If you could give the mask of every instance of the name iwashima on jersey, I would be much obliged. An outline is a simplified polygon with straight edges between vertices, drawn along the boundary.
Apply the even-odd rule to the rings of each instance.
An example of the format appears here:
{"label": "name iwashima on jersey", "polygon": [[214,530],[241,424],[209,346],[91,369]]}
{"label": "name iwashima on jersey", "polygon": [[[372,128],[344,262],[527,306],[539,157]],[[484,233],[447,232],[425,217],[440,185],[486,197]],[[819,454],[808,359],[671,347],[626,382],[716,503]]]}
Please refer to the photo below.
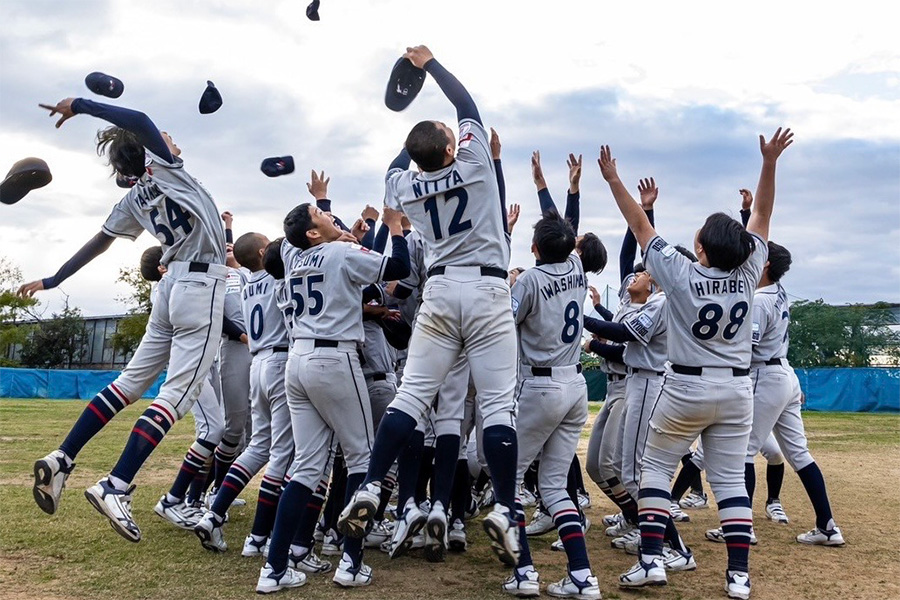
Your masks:
{"label": "name iwashima on jersey", "polygon": [[548,299],[559,293],[576,288],[582,288],[586,287],[585,278],[584,274],[579,274],[574,273],[561,277],[559,277],[550,284],[541,287],[540,291],[544,299]]}

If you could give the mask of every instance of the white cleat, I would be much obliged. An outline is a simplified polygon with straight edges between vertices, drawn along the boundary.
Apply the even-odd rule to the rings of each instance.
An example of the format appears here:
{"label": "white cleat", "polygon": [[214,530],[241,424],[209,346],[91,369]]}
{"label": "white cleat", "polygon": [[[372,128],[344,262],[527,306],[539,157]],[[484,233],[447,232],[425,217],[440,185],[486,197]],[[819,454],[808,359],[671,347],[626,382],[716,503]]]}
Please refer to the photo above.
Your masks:
{"label": "white cleat", "polygon": [[726,575],[725,590],[728,597],[733,599],[744,600],[749,600],[750,596],[751,586],[749,575],[746,573],[734,571],[727,571]]}
{"label": "white cleat", "polygon": [[103,478],[96,484],[87,489],[84,493],[87,499],[95,509],[108,519],[114,530],[127,540],[138,543],[141,539],[141,533],[131,514],[132,494],[136,486],[132,485],[125,491],[118,490],[111,485],[107,478]]}
{"label": "white cleat", "polygon": [[525,530],[527,536],[539,536],[547,533],[555,529],[555,525],[552,516],[545,512],[539,508],[533,514],[531,522],[526,526]]}
{"label": "white cleat", "polygon": [[355,538],[365,537],[367,529],[377,510],[380,500],[381,487],[374,481],[363,486],[353,494],[350,501],[340,514],[337,523],[337,528],[340,533]]}
{"label": "white cleat", "polygon": [[619,576],[619,587],[634,588],[649,586],[660,586],[667,585],[667,577],[665,569],[660,558],[656,557],[649,563],[645,563],[640,560],[628,571]]}
{"label": "white cleat", "polygon": [[256,588],[256,592],[260,594],[267,594],[276,592],[285,589],[294,588],[302,586],[306,583],[307,579],[306,574],[294,570],[289,567],[281,574],[276,576],[268,563],[261,569]]}
{"label": "white cleat", "polygon": [[333,582],[343,587],[359,587],[371,585],[372,580],[372,569],[368,566],[362,563],[358,567],[354,568],[351,562],[342,558],[333,578]]}
{"label": "white cleat", "polygon": [[204,511],[187,504],[184,500],[174,503],[166,502],[166,497],[164,494],[154,507],[154,512],[163,519],[175,526],[182,529],[189,530],[193,530],[204,515]]}
{"label": "white cleat", "polygon": [[805,533],[799,534],[796,538],[797,542],[810,545],[835,546],[843,546],[845,542],[840,529],[836,525],[831,530],[823,530],[816,528]]}
{"label": "white cleat", "polygon": [[245,539],[241,553],[241,557],[248,557],[267,556],[267,548],[269,541],[269,537],[259,541],[254,539],[252,535],[248,535]]}
{"label": "white cleat", "polygon": [[683,509],[703,509],[708,508],[708,498],[706,494],[702,492],[698,493],[693,491],[679,502],[679,506]]}
{"label": "white cleat", "polygon": [[518,490],[519,499],[524,509],[533,506],[537,503],[537,499],[534,494],[527,489],[523,487]]}
{"label": "white cleat", "polygon": [[[726,538],[721,527],[719,528],[711,529],[706,531],[705,536],[708,540],[715,542],[722,543],[726,543]],[[758,540],[753,529],[751,527],[750,536],[750,545],[758,545]]]}
{"label": "white cleat", "polygon": [[611,527],[616,525],[625,520],[623,514],[620,512],[618,513],[604,516],[602,521],[605,527]]}
{"label": "white cleat", "polygon": [[448,532],[448,547],[450,551],[457,552],[465,552],[467,549],[467,539],[465,523],[459,519],[455,519],[452,524]]}
{"label": "white cleat", "polygon": [[295,554],[293,550],[289,550],[288,561],[289,567],[297,571],[301,571],[310,574],[319,574],[331,571],[333,567],[332,563],[317,556],[313,550],[309,550],[303,554]]}
{"label": "white cleat", "polygon": [[338,532],[333,529],[329,529],[324,536],[321,549],[322,554],[328,556],[340,556],[342,553],[342,538]]}
{"label": "white cleat", "polygon": [[619,538],[637,529],[634,525],[623,519],[618,523],[607,528],[605,532],[608,537]]}
{"label": "white cleat", "polygon": [[436,501],[433,506],[425,525],[425,541],[424,554],[428,562],[444,562],[448,540],[448,525],[447,516],[441,501]]}
{"label": "white cleat", "polygon": [[674,522],[690,522],[690,516],[682,510],[678,503],[672,502],[670,505],[670,515]]}
{"label": "white cleat", "polygon": [[696,570],[697,564],[691,552],[682,552],[678,550],[665,548],[663,554],[663,564],[666,571],[671,571],[675,572]]}
{"label": "white cleat", "polygon": [[[215,552],[223,552],[227,551],[227,545],[225,541],[222,527],[224,522],[219,521],[210,510],[200,520],[193,529],[194,533],[200,540],[202,546],[206,549]],[[244,549],[241,556],[255,556],[251,554],[244,554],[247,550],[247,543],[245,540]],[[247,541],[253,538],[248,536]],[[263,547],[266,542],[262,542]]]}
{"label": "white cleat", "polygon": [[496,504],[490,513],[484,518],[482,525],[491,542],[492,549],[501,561],[505,564],[513,567],[517,564],[520,553],[517,522],[511,518],[509,509],[501,504]]}
{"label": "white cleat", "polygon": [[66,468],[67,461],[64,454],[61,450],[55,450],[43,458],[35,462],[33,470],[34,474],[33,496],[40,509],[48,514],[54,514],[58,509],[62,492],[65,488],[66,481],[76,465],[72,463]]}
{"label": "white cleat", "polygon": [[577,581],[569,574],[559,582],[551,583],[547,588],[547,593],[551,596],[562,598],[586,598],[596,600],[601,600],[601,594],[597,578],[592,575],[588,576],[585,581]]}
{"label": "white cleat", "polygon": [[552,543],[550,547],[551,551],[561,552],[565,552],[565,548],[563,543],[561,539],[557,537],[557,540]]}
{"label": "white cleat", "polygon": [[375,522],[371,530],[366,536],[364,540],[364,548],[378,548],[385,542],[391,539],[393,532],[392,524],[386,520]]}
{"label": "white cleat", "polygon": [[411,549],[414,538],[421,530],[424,527],[428,517],[416,504],[414,499],[410,498],[406,503],[402,515],[394,524],[394,531],[390,544],[388,553],[392,559],[397,558],[401,556]]}
{"label": "white cleat", "polygon": [[626,534],[617,538],[612,539],[610,543],[612,548],[623,550],[631,543],[640,543],[641,535],[639,528],[634,528]]}
{"label": "white cleat", "polygon": [[587,492],[578,492],[578,501],[579,507],[583,510],[585,510],[592,507],[590,496]]}
{"label": "white cleat", "polygon": [[520,575],[517,569],[514,569],[512,574],[502,583],[501,589],[506,593],[518,597],[538,597],[540,593],[539,575],[537,571],[533,569],[526,571],[525,575]]}
{"label": "white cleat", "polygon": [[766,505],[766,514],[768,519],[774,522],[782,524],[789,524],[789,519],[785,512],[779,499],[775,499]]}

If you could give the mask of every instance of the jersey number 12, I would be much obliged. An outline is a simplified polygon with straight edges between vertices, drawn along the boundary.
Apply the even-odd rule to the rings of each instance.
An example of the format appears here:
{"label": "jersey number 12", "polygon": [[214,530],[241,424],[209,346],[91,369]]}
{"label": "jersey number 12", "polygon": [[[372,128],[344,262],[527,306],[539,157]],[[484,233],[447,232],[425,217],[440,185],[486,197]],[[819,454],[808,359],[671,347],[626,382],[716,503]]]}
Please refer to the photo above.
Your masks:
{"label": "jersey number 12", "polygon": [[470,219],[462,220],[468,201],[468,195],[465,189],[459,188],[443,194],[439,194],[430,198],[424,202],[424,208],[430,218],[435,240],[441,240],[444,236],[440,220],[438,199],[441,198],[446,206],[454,197],[457,201],[456,209],[450,221],[447,231],[448,237],[452,236],[472,228],[472,223]]}

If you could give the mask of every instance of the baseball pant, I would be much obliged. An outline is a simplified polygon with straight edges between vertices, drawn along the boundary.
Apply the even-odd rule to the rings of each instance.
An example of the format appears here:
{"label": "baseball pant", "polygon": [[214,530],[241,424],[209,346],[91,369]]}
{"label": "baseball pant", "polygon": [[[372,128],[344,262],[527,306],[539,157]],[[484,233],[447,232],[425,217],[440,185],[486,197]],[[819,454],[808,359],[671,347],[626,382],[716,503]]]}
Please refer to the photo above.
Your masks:
{"label": "baseball pant", "polygon": [[384,380],[376,380],[370,375],[365,376],[366,384],[371,404],[371,409],[374,428],[377,430],[379,424],[387,408],[393,400],[396,394],[397,389],[396,384],[397,379],[395,373],[387,373]]}
{"label": "baseball pant", "polygon": [[808,450],[808,443],[800,411],[802,400],[802,395],[798,379],[794,371],[786,362],[782,365],[754,366],[751,370],[751,377],[754,383],[754,404],[753,427],[747,452],[747,461],[750,462],[770,434],[774,435],[786,460],[796,472],[814,462]]}
{"label": "baseball pant", "polygon": [[191,409],[194,420],[196,435],[197,439],[202,439],[217,445],[221,441],[224,431],[224,414],[220,398],[216,393],[216,387],[213,382],[219,375],[214,365],[210,370],[208,376],[199,389],[196,400]]}
{"label": "baseball pant", "polygon": [[224,438],[233,442],[239,442],[244,434],[250,409],[250,372],[252,359],[247,345],[237,341],[223,339],[221,343],[220,356],[220,373],[225,416],[225,429]]}
{"label": "baseball pant", "polygon": [[626,382],[621,450],[622,454],[621,480],[629,494],[634,498],[638,497],[641,463],[648,431],[650,414],[659,396],[663,376],[642,370],[628,375]]}
{"label": "baseball pant", "polygon": [[603,406],[595,421],[589,441],[586,468],[591,479],[602,488],[608,480],[620,477],[622,469],[621,434],[624,424],[622,419],[624,411],[625,380],[608,380],[606,399]]}

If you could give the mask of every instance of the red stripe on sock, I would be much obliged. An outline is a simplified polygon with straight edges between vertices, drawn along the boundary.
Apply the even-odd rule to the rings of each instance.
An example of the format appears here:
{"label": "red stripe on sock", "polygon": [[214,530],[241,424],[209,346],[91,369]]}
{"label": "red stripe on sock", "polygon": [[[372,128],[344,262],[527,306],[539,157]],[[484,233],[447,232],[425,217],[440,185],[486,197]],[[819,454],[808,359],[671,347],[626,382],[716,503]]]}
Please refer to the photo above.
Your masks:
{"label": "red stripe on sock", "polygon": [[174,424],[176,420],[169,411],[162,406],[158,404],[152,404],[151,407],[158,411],[162,413],[169,419],[170,425]]}
{"label": "red stripe on sock", "polygon": [[158,444],[158,442],[151,436],[145,432],[136,427],[132,429],[132,433],[135,433],[143,437],[151,443],[155,448]]}
{"label": "red stripe on sock", "polygon": [[92,404],[94,403],[89,403],[88,406],[96,415],[101,421],[104,425],[108,423],[108,419],[103,415],[101,411]]}
{"label": "red stripe on sock", "polygon": [[726,540],[726,547],[729,548],[749,549],[751,544],[747,543],[748,544],[739,543],[727,542]]}
{"label": "red stripe on sock", "polygon": [[242,488],[240,488],[229,482],[230,481],[225,480],[222,485],[230,488],[234,490],[238,493],[242,491]]}
{"label": "red stripe on sock", "polygon": [[114,383],[110,383],[109,387],[119,398],[124,404],[126,406],[130,405],[131,401],[116,387]]}
{"label": "red stripe on sock", "polygon": [[647,533],[641,532],[642,537],[647,537],[659,539],[663,539],[665,534],[659,533],[645,532]]}
{"label": "red stripe on sock", "polygon": [[578,531],[561,537],[561,541],[565,543],[567,541],[574,538],[580,537],[584,537],[582,532]]}
{"label": "red stripe on sock", "polygon": [[258,503],[261,503],[270,506],[274,506],[277,504],[274,502],[266,499],[262,497],[258,497]]}

